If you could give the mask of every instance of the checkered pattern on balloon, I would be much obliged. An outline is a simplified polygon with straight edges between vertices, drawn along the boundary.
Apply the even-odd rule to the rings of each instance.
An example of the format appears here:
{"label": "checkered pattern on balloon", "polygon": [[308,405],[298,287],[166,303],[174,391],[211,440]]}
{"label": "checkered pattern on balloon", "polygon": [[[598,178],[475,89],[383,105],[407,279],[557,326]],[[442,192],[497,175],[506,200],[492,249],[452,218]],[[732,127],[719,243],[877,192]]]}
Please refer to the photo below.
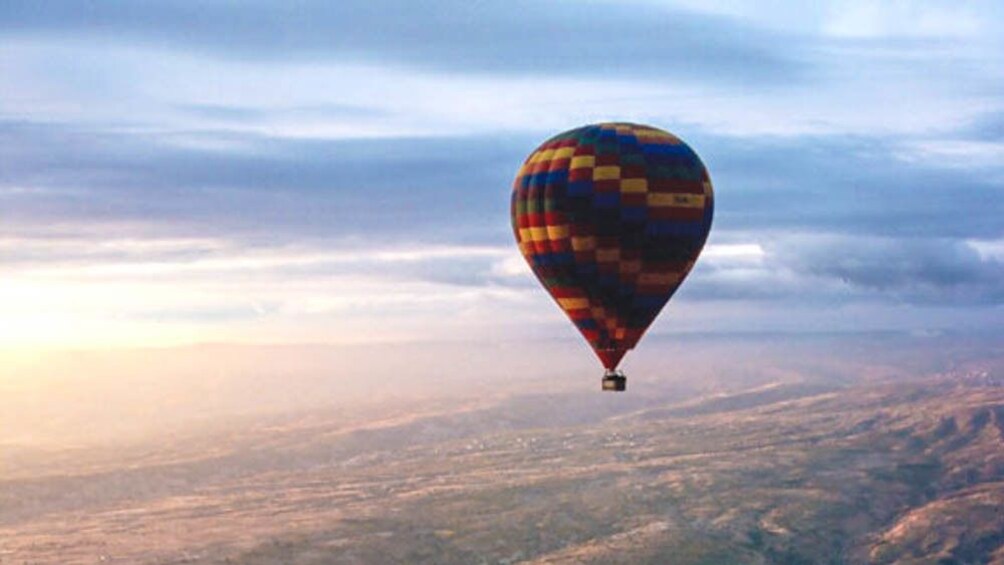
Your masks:
{"label": "checkered pattern on balloon", "polygon": [[609,371],[616,367],[626,352],[634,347],[692,268],[707,239],[713,216],[713,190],[706,168],[693,150],[674,135],[652,127],[626,123],[605,123],[573,129],[547,140],[526,159],[514,182],[511,210],[513,227],[519,249],[542,284],[583,335]]}

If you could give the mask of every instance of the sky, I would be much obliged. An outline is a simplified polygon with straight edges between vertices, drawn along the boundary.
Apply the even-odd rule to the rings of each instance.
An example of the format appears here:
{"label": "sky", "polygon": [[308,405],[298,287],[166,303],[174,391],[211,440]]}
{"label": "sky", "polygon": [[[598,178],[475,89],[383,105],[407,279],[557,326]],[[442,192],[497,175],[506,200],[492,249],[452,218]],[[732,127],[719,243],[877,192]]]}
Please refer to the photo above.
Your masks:
{"label": "sky", "polygon": [[762,2],[621,0],[483,1],[364,0],[260,2],[46,2],[4,0],[0,10],[0,349],[103,348],[219,343],[374,343],[431,340],[501,341],[575,338],[576,332],[534,280],[515,247],[509,223],[510,185],[522,160],[546,137],[579,125],[610,120],[647,123],[676,133],[700,153],[716,187],[716,216],[709,243],[695,270],[651,330],[653,334],[759,332],[995,332],[1004,330],[1004,6],[997,2]]}

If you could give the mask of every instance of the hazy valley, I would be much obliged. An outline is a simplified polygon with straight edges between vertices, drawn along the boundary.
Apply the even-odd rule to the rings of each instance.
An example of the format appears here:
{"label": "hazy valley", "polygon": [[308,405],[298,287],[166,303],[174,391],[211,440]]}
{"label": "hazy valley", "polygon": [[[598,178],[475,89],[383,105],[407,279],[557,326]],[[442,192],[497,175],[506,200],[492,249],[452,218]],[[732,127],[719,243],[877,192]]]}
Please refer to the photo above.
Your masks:
{"label": "hazy valley", "polygon": [[[814,350],[788,356],[762,346],[758,366],[774,368],[763,374],[681,381],[639,378],[625,395],[600,394],[593,382],[571,381],[546,391],[521,390],[521,380],[495,394],[475,394],[461,387],[455,395],[357,405],[228,417],[156,436],[95,444],[5,444],[0,489],[0,563],[290,563],[788,563],[1004,563],[1004,359],[992,347],[960,354],[941,341],[935,349],[908,344],[889,348],[884,357],[847,347],[825,356]],[[820,370],[814,373],[798,366],[815,354]],[[926,371],[896,361],[909,356]]]}

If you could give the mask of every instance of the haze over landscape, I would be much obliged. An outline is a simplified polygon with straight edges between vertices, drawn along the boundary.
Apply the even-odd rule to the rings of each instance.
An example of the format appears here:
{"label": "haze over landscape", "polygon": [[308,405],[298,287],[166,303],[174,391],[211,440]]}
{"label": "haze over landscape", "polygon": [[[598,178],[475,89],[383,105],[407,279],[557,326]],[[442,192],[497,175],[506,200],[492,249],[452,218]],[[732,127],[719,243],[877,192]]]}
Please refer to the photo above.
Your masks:
{"label": "haze over landscape", "polygon": [[[528,1],[158,2],[44,3],[10,0],[0,3],[0,448],[0,563],[991,563],[1004,564],[1004,11],[993,2],[792,2]],[[600,394],[597,359],[537,283],[513,242],[509,216],[510,185],[525,155],[553,133],[601,120],[646,123],[671,130],[699,153],[715,185],[715,218],[708,245],[689,278],[623,366],[630,383],[625,395]]]}

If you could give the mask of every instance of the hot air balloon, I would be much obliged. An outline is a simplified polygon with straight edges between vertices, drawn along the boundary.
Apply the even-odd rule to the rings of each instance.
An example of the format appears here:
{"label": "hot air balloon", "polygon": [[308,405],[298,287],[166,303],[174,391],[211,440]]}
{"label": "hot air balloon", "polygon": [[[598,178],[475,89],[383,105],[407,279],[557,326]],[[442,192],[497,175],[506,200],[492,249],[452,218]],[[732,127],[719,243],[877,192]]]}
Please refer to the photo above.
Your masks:
{"label": "hot air balloon", "polygon": [[628,123],[604,123],[575,128],[546,140],[525,160],[514,181],[511,208],[512,225],[519,248],[538,279],[592,347],[606,370],[601,389],[624,391],[627,381],[617,367],[626,352],[634,347],[691,270],[708,237],[713,217],[713,191],[707,170],[695,152],[676,136],[653,127]]}

